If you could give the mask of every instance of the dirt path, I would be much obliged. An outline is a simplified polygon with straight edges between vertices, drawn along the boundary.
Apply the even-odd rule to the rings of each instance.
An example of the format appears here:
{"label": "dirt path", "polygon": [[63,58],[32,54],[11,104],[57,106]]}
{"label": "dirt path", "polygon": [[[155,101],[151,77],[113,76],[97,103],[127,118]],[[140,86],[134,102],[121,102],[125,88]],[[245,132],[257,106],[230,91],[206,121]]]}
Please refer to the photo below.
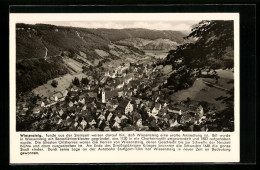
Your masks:
{"label": "dirt path", "polygon": [[212,83],[202,80],[201,81],[206,84],[221,90],[227,91],[231,90],[229,89],[224,88]]}
{"label": "dirt path", "polygon": [[45,51],[45,55],[44,58],[46,62],[47,59],[48,51],[47,47],[45,47],[46,53]]}

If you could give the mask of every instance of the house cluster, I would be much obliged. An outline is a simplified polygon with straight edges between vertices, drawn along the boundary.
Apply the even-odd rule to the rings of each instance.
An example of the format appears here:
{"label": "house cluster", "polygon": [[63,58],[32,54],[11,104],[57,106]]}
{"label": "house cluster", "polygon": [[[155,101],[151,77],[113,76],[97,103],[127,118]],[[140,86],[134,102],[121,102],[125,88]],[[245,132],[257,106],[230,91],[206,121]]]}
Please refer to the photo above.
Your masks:
{"label": "house cluster", "polygon": [[[93,75],[88,75],[89,84],[74,85],[65,91],[55,94],[50,99],[38,100],[35,106],[32,110],[32,115],[38,119],[31,126],[36,130],[71,131],[134,131],[142,131],[157,130],[155,131],[172,130],[176,131],[185,130],[201,130],[206,131],[208,127],[205,122],[214,121],[214,114],[204,113],[203,107],[197,104],[191,105],[180,104],[175,105],[166,98],[167,89],[161,89],[158,84],[161,82],[151,85],[151,82],[156,82],[156,76],[158,76],[156,69],[151,66],[136,65],[132,63],[128,66],[123,65],[112,71],[104,71],[99,79],[95,79]],[[143,92],[142,89],[146,89],[148,85],[152,90]],[[21,108],[27,110],[26,106],[21,105]]]}

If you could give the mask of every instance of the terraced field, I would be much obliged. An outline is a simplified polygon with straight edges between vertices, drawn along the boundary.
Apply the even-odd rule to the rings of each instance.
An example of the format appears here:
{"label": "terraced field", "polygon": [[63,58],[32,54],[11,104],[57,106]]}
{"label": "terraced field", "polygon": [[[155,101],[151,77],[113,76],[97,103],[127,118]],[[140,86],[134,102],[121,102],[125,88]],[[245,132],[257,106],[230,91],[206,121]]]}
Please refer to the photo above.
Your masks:
{"label": "terraced field", "polygon": [[[64,61],[71,72],[71,73],[48,81],[47,83],[40,86],[32,90],[33,93],[42,97],[48,97],[46,98],[53,96],[53,94],[57,92],[61,92],[67,89],[70,85],[72,81],[75,77],[79,77],[77,78],[81,79],[86,76],[83,72],[82,74],[82,66],[84,65],[72,59],[63,57]],[[58,85],[55,89],[51,84],[53,80],[57,80],[58,81]]]}
{"label": "terraced field", "polygon": [[70,58],[66,57],[63,58],[63,59],[66,64],[67,67],[71,70],[72,70],[77,73],[78,72],[82,72],[83,69],[82,68],[83,64],[80,63]]}

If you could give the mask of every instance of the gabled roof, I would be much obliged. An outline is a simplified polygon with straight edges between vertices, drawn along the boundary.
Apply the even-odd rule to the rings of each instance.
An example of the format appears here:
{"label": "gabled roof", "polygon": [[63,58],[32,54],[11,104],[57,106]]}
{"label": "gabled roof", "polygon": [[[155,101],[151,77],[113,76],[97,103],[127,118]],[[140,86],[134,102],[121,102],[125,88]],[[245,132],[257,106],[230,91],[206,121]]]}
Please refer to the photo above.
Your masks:
{"label": "gabled roof", "polygon": [[88,93],[89,97],[95,97],[96,98],[97,97],[97,93],[91,92]]}
{"label": "gabled roof", "polygon": [[124,109],[127,105],[129,102],[128,100],[122,100],[119,105],[119,106],[117,107],[122,108]]}
{"label": "gabled roof", "polygon": [[86,97],[86,94],[81,94],[79,97],[80,100]]}
{"label": "gabled roof", "polygon": [[74,85],[72,88],[75,90],[76,90],[80,89],[78,87]]}
{"label": "gabled roof", "polygon": [[106,91],[105,96],[106,94],[106,98],[109,98],[107,99],[112,98],[118,96],[118,91],[116,90],[112,90],[114,91]]}
{"label": "gabled roof", "polygon": [[42,101],[38,100],[36,103],[37,105],[41,105]]}
{"label": "gabled roof", "polygon": [[63,96],[64,95],[60,92],[56,93],[53,95],[58,97],[56,98],[62,98]]}

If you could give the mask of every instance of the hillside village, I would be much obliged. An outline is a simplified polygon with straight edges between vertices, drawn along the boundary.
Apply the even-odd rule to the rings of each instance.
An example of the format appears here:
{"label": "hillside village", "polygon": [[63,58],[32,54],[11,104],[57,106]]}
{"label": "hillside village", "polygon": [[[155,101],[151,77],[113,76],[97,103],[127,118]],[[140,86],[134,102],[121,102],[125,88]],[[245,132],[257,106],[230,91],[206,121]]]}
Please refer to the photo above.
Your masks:
{"label": "hillside village", "polygon": [[84,67],[83,71],[87,76],[81,79],[76,77],[72,79],[70,87],[64,91],[58,92],[49,97],[42,97],[31,94],[31,98],[22,97],[17,103],[17,116],[18,122],[23,122],[17,130],[42,131],[114,131],[166,131],[205,131],[217,129],[218,125],[214,123],[215,110],[205,109],[197,102],[185,101],[178,103],[174,102],[169,99],[169,89],[164,87],[167,81],[162,74],[161,67],[153,66],[151,61],[149,64],[123,63],[116,68],[112,67],[108,67],[100,69],[97,68],[91,71],[89,67]]}
{"label": "hillside village", "polygon": [[[16,33],[17,50],[16,71],[16,131],[234,131],[234,94],[233,44],[231,22],[227,21],[209,21],[223,29],[213,27],[209,30],[214,34],[203,33],[204,28],[196,27],[200,31],[202,30],[204,38],[199,39],[191,33],[188,37],[196,38],[191,40],[183,39],[186,35],[179,31],[165,31],[142,29],[91,29],[40,24],[31,25],[27,24],[17,24]],[[208,48],[207,44],[210,40],[222,45],[220,49],[216,48]],[[230,36],[223,46],[221,39],[210,37],[218,32],[218,37]],[[201,27],[209,25],[203,23],[208,21],[202,21]],[[224,30],[231,34],[224,34],[219,30]],[[205,50],[202,54],[201,49]]]}

